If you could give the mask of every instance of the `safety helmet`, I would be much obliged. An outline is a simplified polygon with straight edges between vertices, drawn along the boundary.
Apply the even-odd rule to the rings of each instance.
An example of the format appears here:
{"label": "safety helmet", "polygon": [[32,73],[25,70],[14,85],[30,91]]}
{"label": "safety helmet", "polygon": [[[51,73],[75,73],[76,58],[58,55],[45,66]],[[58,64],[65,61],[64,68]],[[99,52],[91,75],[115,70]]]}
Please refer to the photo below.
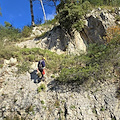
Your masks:
{"label": "safety helmet", "polygon": [[44,60],[47,60],[45,59],[47,58],[43,57]]}

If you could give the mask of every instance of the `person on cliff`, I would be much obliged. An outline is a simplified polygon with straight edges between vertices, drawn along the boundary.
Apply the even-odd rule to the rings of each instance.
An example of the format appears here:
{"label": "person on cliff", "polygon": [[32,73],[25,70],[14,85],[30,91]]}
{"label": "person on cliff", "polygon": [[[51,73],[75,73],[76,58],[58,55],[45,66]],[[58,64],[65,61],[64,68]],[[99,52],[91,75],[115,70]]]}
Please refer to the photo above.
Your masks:
{"label": "person on cliff", "polygon": [[43,56],[42,61],[41,59],[38,63],[38,67],[37,72],[39,73],[40,72],[42,76],[41,78],[44,82],[45,78],[44,76],[45,74],[45,62],[46,58],[44,57]]}

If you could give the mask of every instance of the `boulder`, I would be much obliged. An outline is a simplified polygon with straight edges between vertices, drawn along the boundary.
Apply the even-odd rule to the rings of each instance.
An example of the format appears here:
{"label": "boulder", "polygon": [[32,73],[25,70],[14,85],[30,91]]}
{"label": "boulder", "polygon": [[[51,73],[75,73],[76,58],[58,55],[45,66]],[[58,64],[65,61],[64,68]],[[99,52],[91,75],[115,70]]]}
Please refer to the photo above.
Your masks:
{"label": "boulder", "polygon": [[4,65],[15,65],[17,63],[17,59],[12,57],[11,56],[10,60],[6,60],[5,58],[4,62]]}

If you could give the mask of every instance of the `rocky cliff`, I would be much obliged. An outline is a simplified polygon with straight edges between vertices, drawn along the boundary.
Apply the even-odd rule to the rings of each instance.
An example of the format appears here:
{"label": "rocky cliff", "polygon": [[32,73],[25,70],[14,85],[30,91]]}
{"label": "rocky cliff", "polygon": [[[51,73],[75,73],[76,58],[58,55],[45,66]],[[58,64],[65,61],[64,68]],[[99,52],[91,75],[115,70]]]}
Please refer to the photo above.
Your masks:
{"label": "rocky cliff", "polygon": [[[87,44],[91,43],[95,43],[95,42],[99,43],[103,43],[106,41],[103,39],[106,35],[106,33],[108,28],[116,25],[116,22],[115,16],[120,13],[118,9],[116,13],[112,13],[108,10],[103,10],[100,8],[96,9],[95,9],[88,14],[86,16],[84,22],[85,20],[85,25],[84,29],[80,32],[74,31],[72,33],[72,37],[63,30],[59,25],[55,27],[52,26],[48,27],[47,26],[42,28],[40,27],[35,27],[33,30],[33,34],[30,36],[35,37],[33,40],[33,38],[27,41],[17,44],[17,46],[22,47],[27,46],[25,47],[31,48],[38,47],[36,48],[48,49],[52,51],[56,52],[59,54],[66,52],[69,54],[78,54],[82,52],[86,52]],[[39,36],[43,34],[43,33],[47,33],[43,36],[41,37],[37,37]],[[117,21],[118,24],[120,22],[118,21]]]}

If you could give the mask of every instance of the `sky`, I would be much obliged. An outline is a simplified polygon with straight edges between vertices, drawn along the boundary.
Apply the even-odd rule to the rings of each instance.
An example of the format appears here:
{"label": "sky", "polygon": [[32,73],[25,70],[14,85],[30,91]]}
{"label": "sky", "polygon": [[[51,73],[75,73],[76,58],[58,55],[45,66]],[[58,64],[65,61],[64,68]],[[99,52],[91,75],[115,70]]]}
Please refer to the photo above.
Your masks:
{"label": "sky", "polygon": [[[31,21],[30,6],[29,0],[0,0],[0,5],[2,16],[0,16],[0,25],[4,25],[5,20],[6,21],[12,24],[13,27],[17,28],[21,28],[21,29],[26,25],[31,25]],[[35,20],[40,19],[42,19],[43,21],[41,22],[44,22],[44,19],[43,13],[40,2],[34,2],[33,5],[34,18]],[[47,20],[50,20],[54,18],[55,12],[55,7],[53,6],[44,5],[44,7],[46,15]]]}

